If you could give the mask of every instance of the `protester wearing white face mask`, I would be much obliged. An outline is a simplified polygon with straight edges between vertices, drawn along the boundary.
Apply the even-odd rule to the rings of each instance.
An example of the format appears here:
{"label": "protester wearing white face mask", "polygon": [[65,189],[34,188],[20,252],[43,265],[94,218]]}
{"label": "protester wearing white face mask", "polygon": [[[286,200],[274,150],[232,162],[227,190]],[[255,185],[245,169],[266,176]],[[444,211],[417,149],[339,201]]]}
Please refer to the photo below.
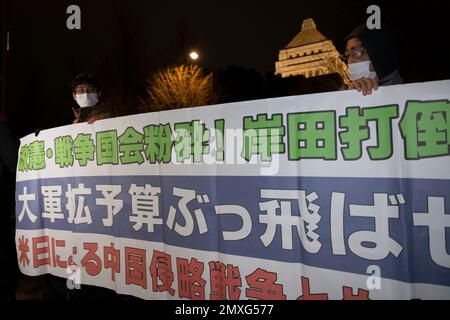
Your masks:
{"label": "protester wearing white face mask", "polygon": [[[372,62],[369,60],[365,61],[352,63],[348,65],[349,75],[350,79],[353,81],[363,78],[376,79],[378,78],[376,73],[373,68]],[[360,49],[363,50],[365,49]]]}
{"label": "protester wearing white face mask", "polygon": [[91,108],[97,105],[99,97],[101,94],[97,80],[93,77],[88,75],[81,74],[76,77],[72,83],[72,95],[77,104],[77,108],[72,108],[74,113],[75,119],[73,123],[77,123],[84,122],[83,116],[85,117],[87,110],[82,110],[86,108]]}
{"label": "protester wearing white face mask", "polygon": [[72,108],[75,118],[73,124],[87,121],[88,123],[92,123],[97,120],[104,119],[112,117],[112,114],[109,105],[99,103],[102,94],[99,88],[98,81],[93,76],[81,74],[75,78],[72,84],[72,95],[77,104],[77,108]]}
{"label": "protester wearing white face mask", "polygon": [[81,108],[91,107],[95,106],[98,102],[98,94],[96,93],[86,93],[80,94],[82,93],[77,93],[76,95],[76,99],[75,99],[77,103],[80,107]]}
{"label": "protester wearing white face mask", "polygon": [[348,71],[351,82],[347,89],[356,89],[364,95],[369,95],[380,86],[399,84],[404,82],[398,71],[393,39],[387,30],[369,30],[364,24],[355,29],[346,39],[346,50],[343,58],[348,65]]}
{"label": "protester wearing white face mask", "polygon": [[[71,86],[72,95],[77,107],[72,108],[75,117],[74,124],[84,122],[93,123],[94,121],[113,117],[113,113],[109,104],[100,102],[102,95],[98,81],[91,75],[80,74],[72,81]],[[48,274],[44,276],[43,291],[43,300],[65,300],[110,299],[114,299],[118,296],[113,290],[89,285],[82,285],[80,290],[70,290],[67,286],[67,279]]]}

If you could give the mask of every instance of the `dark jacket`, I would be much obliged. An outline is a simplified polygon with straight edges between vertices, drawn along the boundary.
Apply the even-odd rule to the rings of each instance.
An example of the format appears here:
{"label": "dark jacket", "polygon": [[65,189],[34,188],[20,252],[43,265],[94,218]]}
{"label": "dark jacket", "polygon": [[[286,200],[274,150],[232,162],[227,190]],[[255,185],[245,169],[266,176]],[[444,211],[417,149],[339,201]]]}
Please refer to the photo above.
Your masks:
{"label": "dark jacket", "polygon": [[4,176],[3,170],[5,170],[11,174],[15,175],[16,171],[17,157],[17,148],[18,146],[16,141],[13,137],[10,131],[6,122],[0,120],[0,177]]}
{"label": "dark jacket", "polygon": [[6,122],[0,121],[0,201],[1,205],[0,214],[0,242],[10,237],[11,233],[11,228],[13,228],[11,221],[14,202],[16,166],[17,162],[18,146],[17,142],[13,137],[8,127]]}
{"label": "dark jacket", "polygon": [[109,103],[99,103],[99,104],[93,107],[84,108],[80,110],[80,116],[79,123],[88,121],[89,118],[95,118],[95,120],[107,119],[115,117],[112,107]]}
{"label": "dark jacket", "polygon": [[0,120],[0,209],[0,274],[4,275],[0,279],[0,300],[9,299],[14,299],[14,292],[16,284],[18,272],[15,245],[13,236],[14,232],[14,205],[15,183],[16,168],[18,149],[18,144],[8,127],[6,122]]}

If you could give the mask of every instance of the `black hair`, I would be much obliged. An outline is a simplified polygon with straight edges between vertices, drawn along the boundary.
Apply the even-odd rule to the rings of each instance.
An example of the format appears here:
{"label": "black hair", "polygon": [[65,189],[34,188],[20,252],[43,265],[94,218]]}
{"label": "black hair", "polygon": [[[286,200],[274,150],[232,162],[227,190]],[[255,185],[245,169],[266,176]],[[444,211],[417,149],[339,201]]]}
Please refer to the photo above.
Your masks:
{"label": "black hair", "polygon": [[71,88],[72,92],[75,92],[77,86],[81,85],[82,84],[87,84],[92,86],[96,88],[97,91],[101,91],[100,89],[100,85],[98,81],[93,75],[89,74],[78,74],[74,79],[71,84]]}

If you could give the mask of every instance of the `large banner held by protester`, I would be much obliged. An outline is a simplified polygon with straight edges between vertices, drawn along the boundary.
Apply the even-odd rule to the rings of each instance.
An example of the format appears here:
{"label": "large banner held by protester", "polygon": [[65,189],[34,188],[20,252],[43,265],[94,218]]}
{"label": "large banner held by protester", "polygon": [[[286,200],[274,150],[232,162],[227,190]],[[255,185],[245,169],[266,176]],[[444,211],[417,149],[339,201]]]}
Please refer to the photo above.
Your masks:
{"label": "large banner held by protester", "polygon": [[450,80],[385,87],[366,97],[354,90],[244,102],[136,115],[46,130],[23,138],[20,146],[16,192],[16,241],[19,265],[23,274],[35,276],[49,273],[67,279],[68,286],[74,290],[82,284],[99,286],[146,299],[450,299]]}

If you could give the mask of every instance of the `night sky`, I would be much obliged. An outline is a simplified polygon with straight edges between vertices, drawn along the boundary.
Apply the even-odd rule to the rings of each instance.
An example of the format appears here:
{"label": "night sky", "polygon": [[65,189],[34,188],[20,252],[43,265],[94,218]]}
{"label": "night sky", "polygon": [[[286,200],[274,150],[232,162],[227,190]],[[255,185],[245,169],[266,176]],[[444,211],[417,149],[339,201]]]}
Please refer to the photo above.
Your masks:
{"label": "night sky", "polygon": [[[38,128],[47,128],[67,124],[72,120],[70,82],[75,75],[81,72],[94,73],[102,82],[106,90],[124,90],[119,82],[126,78],[127,88],[141,88],[154,72],[166,66],[182,62],[189,48],[196,48],[202,56],[199,65],[213,72],[233,65],[254,70],[262,74],[273,73],[279,50],[285,46],[300,30],[302,20],[307,17],[313,17],[319,30],[341,50],[342,39],[355,27],[367,20],[366,7],[374,3],[380,5],[384,22],[390,24],[393,31],[397,34],[402,66],[409,82],[450,79],[448,55],[450,29],[445,1],[367,1],[363,0],[333,1],[255,1],[251,0],[205,1],[157,1],[119,0],[81,1],[77,0],[39,1],[9,0],[8,20],[11,50],[8,58],[7,111],[10,121],[18,127],[19,135],[28,134]],[[82,28],[79,32],[66,29],[66,8],[72,4],[80,5],[82,13]]]}

